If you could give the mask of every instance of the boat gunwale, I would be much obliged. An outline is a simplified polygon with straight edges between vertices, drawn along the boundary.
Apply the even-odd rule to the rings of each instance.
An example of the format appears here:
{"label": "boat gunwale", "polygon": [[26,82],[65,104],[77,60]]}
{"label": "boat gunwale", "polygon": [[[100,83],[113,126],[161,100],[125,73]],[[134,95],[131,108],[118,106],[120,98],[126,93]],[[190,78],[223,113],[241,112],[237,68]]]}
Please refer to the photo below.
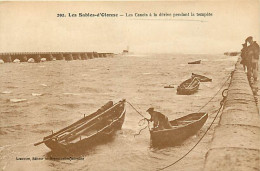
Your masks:
{"label": "boat gunwale", "polygon": [[[106,125],[106,126],[94,133],[80,140],[81,141],[85,139],[86,139],[90,138],[99,133],[110,126],[114,123],[118,121],[118,120],[122,118],[125,113],[126,109],[124,105],[124,108],[120,115],[117,119],[112,121],[111,123]],[[66,144],[72,144],[70,142],[66,142]],[[62,144],[64,143],[62,142],[58,142]],[[77,143],[80,141],[76,142]],[[117,103],[116,105],[118,105]]]}
{"label": "boat gunwale", "polygon": [[[201,120],[207,115],[209,114],[206,112],[200,112],[196,113],[192,113],[188,115],[195,114],[203,113],[205,114],[201,116],[200,119],[196,120],[193,121],[193,122],[185,124],[186,125],[176,126],[170,129],[157,130],[153,131],[155,130],[150,130],[150,133],[155,133],[164,132],[172,130],[174,130],[185,127]],[[183,117],[185,117],[184,115]],[[178,119],[180,119],[179,117]],[[177,120],[176,118],[175,120]],[[173,119],[172,121],[174,121]],[[169,122],[171,122],[170,120]]]}
{"label": "boat gunwale", "polygon": [[[183,95],[189,95],[198,90],[199,88],[200,82],[198,78],[194,77],[195,78],[190,78],[182,82],[177,88],[177,93]],[[189,84],[195,79],[197,79],[197,83],[198,82],[196,86],[192,87],[188,87],[184,85],[189,83]]]}
{"label": "boat gunwale", "polygon": [[[200,78],[198,78],[200,81],[201,82],[208,82],[212,82],[212,79],[210,78],[200,74],[192,73],[191,77],[200,77]],[[202,80],[202,81],[199,79],[201,78]],[[207,81],[204,81],[205,80]]]}
{"label": "boat gunwale", "polygon": [[188,64],[201,64],[201,61],[203,60],[195,60],[197,61],[188,62]]}
{"label": "boat gunwale", "polygon": [[[116,103],[112,106],[104,111],[90,119],[93,119],[99,117],[103,115],[110,110],[113,110],[111,109],[115,107],[115,106],[120,104],[121,103],[125,103],[125,102],[124,100],[120,100],[120,101]],[[54,134],[50,135],[47,136],[43,138],[43,140],[48,137],[49,140],[50,138],[50,141],[54,139],[56,139],[59,137],[55,137],[55,132]],[[81,120],[81,119],[77,121],[64,128],[63,127],[64,131],[74,124],[75,123]],[[56,144],[63,144],[63,142],[60,142],[59,140],[54,142],[58,143]],[[120,118],[122,117],[122,113],[124,112],[122,112],[120,116],[121,117],[117,117]],[[57,133],[62,130],[61,128],[60,130],[56,132]],[[124,105],[124,109],[123,111],[125,111],[125,107]],[[90,114],[90,115],[95,113],[96,112]],[[82,119],[84,119],[83,117]],[[112,121],[111,123],[113,123]]]}
{"label": "boat gunwale", "polygon": [[188,83],[190,83],[195,79],[197,79],[197,82],[200,83],[199,79],[195,77],[192,77],[182,82],[179,86],[180,87],[184,87],[185,89],[184,85]]}

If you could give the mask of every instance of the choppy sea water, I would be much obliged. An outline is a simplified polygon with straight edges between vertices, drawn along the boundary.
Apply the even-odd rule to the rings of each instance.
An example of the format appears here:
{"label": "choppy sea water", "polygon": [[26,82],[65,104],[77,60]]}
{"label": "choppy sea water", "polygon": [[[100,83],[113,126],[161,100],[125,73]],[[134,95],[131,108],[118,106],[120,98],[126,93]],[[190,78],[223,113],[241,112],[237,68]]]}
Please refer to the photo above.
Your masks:
{"label": "choppy sea water", "polygon": [[[198,111],[220,88],[234,67],[237,57],[232,57],[221,55],[143,55],[119,56],[112,58],[100,58],[83,61],[54,61],[42,63],[23,63],[19,64],[9,63],[0,65],[0,164],[1,170],[105,170],[130,170],[154,170],[164,167],[178,159],[183,155],[196,143],[206,130],[214,117],[219,105],[221,98],[220,94],[202,110],[209,113],[209,118],[201,130],[194,136],[185,141],[181,146],[158,149],[150,148],[150,139],[148,130],[141,131],[141,135],[134,137],[144,125],[139,127],[138,122],[141,118],[128,104],[125,121],[121,130],[117,132],[113,141],[95,147],[83,154],[84,160],[69,160],[55,161],[51,160],[23,161],[16,160],[16,157],[40,157],[44,158],[50,156],[50,150],[43,144],[36,147],[32,144],[41,140],[45,136],[51,134],[51,130],[56,131],[83,117],[84,114],[89,114],[95,111],[109,100],[116,102],[124,98],[131,103],[144,115],[150,118],[145,111],[152,106],[157,110],[167,115],[170,120]],[[186,171],[202,169],[205,156],[210,144],[214,126],[193,151],[181,161],[165,170],[177,170]],[[205,75],[213,79],[212,83],[201,83],[198,93],[188,96],[176,94],[177,85],[190,77],[192,72]],[[187,62],[201,59],[202,63],[198,65],[188,65]],[[164,86],[171,84],[175,85],[175,89],[165,89]]]}

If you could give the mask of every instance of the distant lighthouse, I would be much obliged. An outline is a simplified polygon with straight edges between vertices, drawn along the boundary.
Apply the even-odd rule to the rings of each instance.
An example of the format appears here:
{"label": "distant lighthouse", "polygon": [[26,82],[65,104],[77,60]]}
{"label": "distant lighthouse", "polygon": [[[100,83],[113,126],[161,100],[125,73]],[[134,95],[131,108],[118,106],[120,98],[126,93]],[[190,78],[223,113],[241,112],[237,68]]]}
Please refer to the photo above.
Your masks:
{"label": "distant lighthouse", "polygon": [[128,45],[126,50],[123,50],[123,54],[128,54],[129,52],[129,47]]}

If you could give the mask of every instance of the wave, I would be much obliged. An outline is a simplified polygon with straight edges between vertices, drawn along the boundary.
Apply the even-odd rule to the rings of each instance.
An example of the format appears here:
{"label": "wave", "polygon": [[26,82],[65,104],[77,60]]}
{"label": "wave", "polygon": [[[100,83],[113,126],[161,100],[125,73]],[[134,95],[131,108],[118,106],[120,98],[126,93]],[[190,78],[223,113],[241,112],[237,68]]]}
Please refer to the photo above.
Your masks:
{"label": "wave", "polygon": [[36,93],[32,93],[32,96],[42,96],[43,94]]}
{"label": "wave", "polygon": [[39,84],[42,86],[47,87],[47,85],[45,84]]}
{"label": "wave", "polygon": [[88,87],[83,87],[83,86],[79,88],[80,92],[85,92],[83,93],[88,92],[93,92],[97,93],[100,91],[96,88]]}
{"label": "wave", "polygon": [[20,88],[18,86],[14,86],[10,85],[11,86],[7,86],[6,88],[15,89],[16,88]]}
{"label": "wave", "polygon": [[9,94],[13,92],[11,91],[4,91],[0,93],[4,94]]}
{"label": "wave", "polygon": [[10,103],[11,102],[17,103],[27,101],[27,99],[10,99]]}
{"label": "wave", "polygon": [[63,93],[63,95],[70,95],[79,96],[83,94],[78,93]]}
{"label": "wave", "polygon": [[[123,96],[127,98],[144,116],[150,117],[145,111],[151,106],[168,116],[170,120],[175,119],[197,110],[205,104],[218,90],[224,80],[222,79],[227,73],[226,69],[230,70],[234,62],[226,57],[218,56],[212,57],[191,55],[189,56],[172,56],[147,56],[147,58],[114,58],[107,60],[100,59],[96,60],[91,60],[91,66],[87,60],[88,65],[82,65],[82,61],[77,61],[68,63],[62,61],[50,62],[43,64],[47,73],[43,74],[40,71],[39,65],[26,65],[30,67],[21,67],[19,71],[11,68],[13,73],[12,80],[8,79],[7,74],[1,75],[1,79],[8,80],[3,86],[1,91],[11,91],[4,96],[11,96],[6,100],[2,100],[1,110],[0,114],[1,118],[0,135],[4,137],[3,144],[17,144],[17,141],[22,140],[26,143],[15,147],[15,151],[25,155],[35,153],[43,155],[50,150],[43,146],[37,148],[32,145],[25,147],[33,141],[41,139],[45,136],[51,134],[52,129],[57,131],[74,122],[83,116],[83,112],[89,114],[99,108],[105,100],[114,100]],[[207,126],[203,127],[198,133],[196,137],[192,137],[186,141],[180,146],[163,149],[156,149],[150,148],[150,135],[148,129],[143,130],[139,136],[133,136],[147,125],[138,126],[138,121],[142,118],[129,106],[127,106],[126,118],[121,131],[117,131],[114,139],[109,143],[99,146],[85,158],[85,162],[66,163],[56,162],[46,166],[39,162],[40,168],[45,166],[47,170],[76,170],[83,169],[95,170],[107,168],[105,170],[124,170],[125,167],[131,170],[156,170],[156,167],[168,165],[169,161],[173,161],[184,153],[196,142]],[[196,94],[188,96],[180,96],[176,94],[176,89],[179,84],[184,80],[190,78],[192,72],[199,73],[209,76],[213,79],[213,83],[201,83],[200,89]],[[204,108],[209,114],[209,119],[213,119],[215,112],[219,105],[220,96],[213,100]],[[204,61],[209,60],[200,65],[185,67],[189,65],[185,63],[198,57]],[[164,89],[163,85],[172,84],[177,85],[175,89]],[[208,142],[203,142],[197,151],[202,151],[208,146]],[[15,158],[16,154],[11,154],[5,151],[1,153],[10,155],[10,159]],[[28,102],[17,104],[20,99],[28,99]],[[187,158],[187,163],[195,163],[192,159]],[[10,103],[10,99],[18,99],[18,101]],[[197,158],[199,154],[195,153],[193,158]],[[43,93],[39,99],[31,96],[39,96]],[[21,81],[21,74],[25,75]],[[106,72],[109,67],[111,72]],[[102,160],[102,166],[98,165]]]}
{"label": "wave", "polygon": [[142,73],[142,75],[151,75],[153,73]]}
{"label": "wave", "polygon": [[84,105],[85,107],[86,103],[65,103],[60,105],[65,107],[75,109],[73,108],[78,108],[83,105]]}

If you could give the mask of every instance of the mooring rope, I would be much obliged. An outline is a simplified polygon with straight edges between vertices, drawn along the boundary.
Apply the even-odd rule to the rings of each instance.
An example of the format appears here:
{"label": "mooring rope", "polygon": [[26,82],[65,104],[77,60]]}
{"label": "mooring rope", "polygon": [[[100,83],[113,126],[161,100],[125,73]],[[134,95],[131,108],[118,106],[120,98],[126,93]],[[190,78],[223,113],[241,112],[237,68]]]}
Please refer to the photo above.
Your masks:
{"label": "mooring rope", "polygon": [[[140,129],[138,134],[134,134],[134,137],[141,134],[141,132],[147,128],[148,127],[150,131],[149,122],[151,121],[148,119],[139,112],[130,102],[126,101],[139,115],[143,117],[143,119],[141,119],[138,123],[139,127],[140,126],[144,125],[145,122],[142,123],[144,124],[140,125],[141,120],[142,121],[144,121],[146,120],[148,122],[146,126],[144,128]],[[231,77],[232,77],[233,72],[230,73],[232,74],[228,76],[226,80],[222,85],[220,88],[209,101],[198,110],[198,112],[208,105],[216,96],[224,86],[229,79]],[[224,97],[223,95],[224,91],[222,93],[223,98]]]}
{"label": "mooring rope", "polygon": [[[140,129],[138,133],[133,135],[135,136],[134,137],[141,134],[141,132],[147,128],[148,126],[147,124],[144,128]],[[148,124],[149,124],[149,123],[148,122]]]}
{"label": "mooring rope", "polygon": [[139,115],[146,119],[148,119],[140,113],[130,102],[126,101]]}
{"label": "mooring rope", "polygon": [[142,123],[144,124],[140,124],[141,121],[147,121],[147,125],[143,128],[139,130],[139,133],[135,134],[134,133],[134,137],[141,134],[141,132],[147,128],[148,127],[150,131],[150,129],[149,124],[150,120],[141,114],[130,102],[126,101],[139,115],[143,117],[143,119],[141,119],[138,123],[139,127],[140,126],[144,125],[145,122]]}
{"label": "mooring rope", "polygon": [[[203,135],[193,147],[186,153],[180,158],[174,162],[164,167],[156,169],[159,170],[163,170],[170,167],[171,166],[172,166],[177,163],[189,154],[200,142],[204,137],[211,127],[216,119],[220,111],[223,106],[227,96],[228,95],[224,93],[228,90],[226,89],[225,88],[222,92],[223,99],[221,100],[219,109],[218,110],[216,115],[210,125],[207,129]],[[221,87],[213,97],[213,98],[210,99],[199,111],[205,107],[220,91],[224,86],[229,79],[231,76],[232,78],[232,73],[223,84]]]}
{"label": "mooring rope", "polygon": [[204,103],[206,104],[202,106],[198,111],[199,112],[211,102],[217,95],[227,82],[229,79],[230,77],[231,79],[232,74],[231,72],[231,75],[228,76],[226,80],[222,85],[220,88],[214,95],[207,103]]}
{"label": "mooring rope", "polygon": [[[169,165],[166,166],[162,168],[156,169],[159,170],[163,170],[177,163],[189,154],[200,142],[204,137],[213,124],[217,117],[223,105],[223,102],[222,104],[218,110],[216,115],[208,128],[203,135],[195,145],[185,154],[180,158],[174,162]],[[224,101],[226,97],[224,97],[222,101],[224,102]]]}

